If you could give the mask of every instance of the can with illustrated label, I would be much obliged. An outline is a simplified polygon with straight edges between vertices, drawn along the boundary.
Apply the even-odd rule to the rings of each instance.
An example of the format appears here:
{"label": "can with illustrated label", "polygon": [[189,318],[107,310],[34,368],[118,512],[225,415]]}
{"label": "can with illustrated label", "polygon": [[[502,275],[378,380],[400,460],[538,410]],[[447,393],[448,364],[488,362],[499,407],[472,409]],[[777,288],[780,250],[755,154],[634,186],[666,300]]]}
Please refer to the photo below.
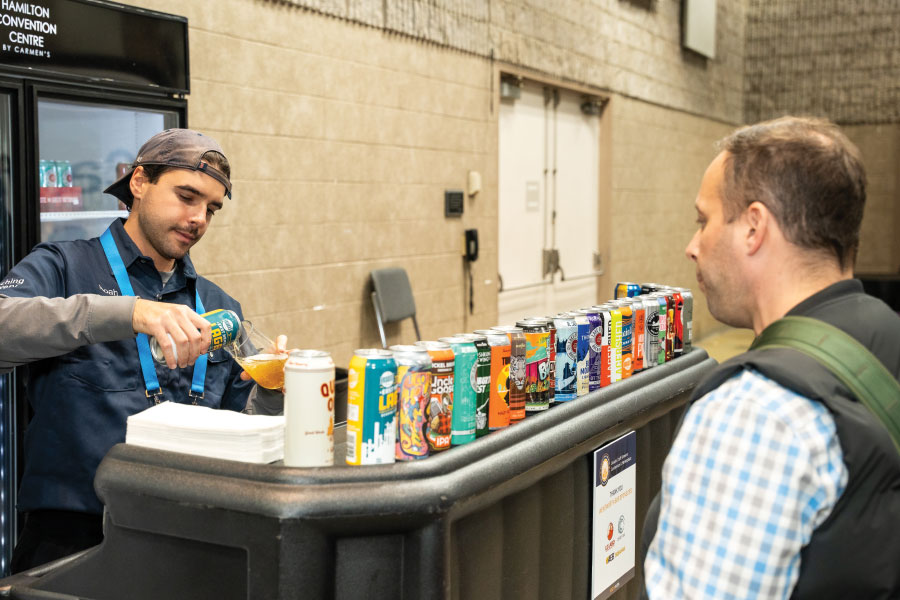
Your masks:
{"label": "can with illustrated label", "polygon": [[591,329],[589,320],[587,316],[577,311],[564,313],[560,315],[573,319],[576,323],[578,334],[576,350],[576,396],[579,397],[586,395],[590,390],[590,370],[589,355],[590,335]]}
{"label": "can with illustrated label", "polygon": [[[241,321],[237,314],[230,310],[218,309],[199,315],[211,323],[211,340],[207,353],[221,348],[235,340],[241,328]],[[165,363],[165,358],[161,347],[155,337],[151,337],[149,341],[152,357],[159,363]]]}
{"label": "can with illustrated label", "polygon": [[659,352],[657,364],[661,365],[665,363],[667,359],[667,353],[668,311],[668,303],[665,294],[658,292],[651,296],[657,300],[659,307]]}
{"label": "can with illustrated label", "polygon": [[429,447],[427,442],[425,429],[426,421],[426,409],[430,397],[432,362],[427,350],[419,346],[409,345],[396,345],[390,347],[397,365],[396,383],[397,387],[397,406],[395,428],[395,459],[406,461],[426,458],[429,454]]}
{"label": "can with illustrated label", "polygon": [[612,369],[611,326],[611,307],[607,304],[603,304],[592,307],[600,318],[602,323],[601,328],[600,337],[595,339],[595,343],[600,346],[601,358],[601,387],[609,386],[612,381]]}
{"label": "can with illustrated label", "polygon": [[633,371],[638,372],[644,369],[644,357],[646,333],[646,312],[644,306],[643,298],[639,296],[634,296],[632,301],[634,328],[633,361]]}
{"label": "can with illustrated label", "polygon": [[439,338],[439,341],[449,344],[455,356],[454,379],[454,391],[451,427],[451,445],[461,445],[469,443],[476,439],[476,386],[478,353],[473,342],[461,336]]}
{"label": "can with illustrated label", "polygon": [[488,409],[488,425],[490,432],[508,427],[510,423],[509,406],[509,387],[511,342],[506,334],[491,329],[475,330],[475,334],[484,335],[490,350],[489,404]]}
{"label": "can with illustrated label", "polygon": [[486,336],[479,333],[462,333],[457,335],[470,341],[474,344],[477,353],[476,364],[475,393],[476,391],[475,416],[476,438],[482,437],[490,432],[488,421],[489,421],[490,390],[491,384],[491,349]]}
{"label": "can with illustrated label", "polygon": [[394,426],[397,403],[396,375],[397,367],[392,352],[381,349],[363,349],[355,351],[348,370],[348,386],[346,462],[350,465],[386,464],[395,462],[395,433]]}
{"label": "can with illustrated label", "polygon": [[682,295],[684,303],[683,310],[683,349],[685,353],[690,351],[692,347],[692,323],[693,301],[693,294],[689,288],[676,288]]}
{"label": "can with illustrated label", "polygon": [[491,329],[507,336],[510,342],[510,352],[509,375],[507,382],[509,414],[510,424],[523,420],[526,415],[525,409],[526,399],[526,342],[523,329],[515,326],[498,326]]}
{"label": "can with illustrated label", "polygon": [[674,313],[674,335],[673,356],[676,358],[682,356],[683,352],[683,333],[684,327],[683,314],[684,300],[682,294],[673,288],[667,291],[672,293],[675,308]]}
{"label": "can with illustrated label", "polygon": [[621,299],[616,301],[616,305],[621,313],[621,375],[622,379],[627,379],[632,375],[633,371],[634,317],[631,299]]}
{"label": "can with illustrated label", "polygon": [[560,402],[565,402],[573,400],[577,397],[577,375],[578,325],[573,317],[559,315],[554,321],[556,332],[556,342],[555,401]]}
{"label": "can with illustrated label", "polygon": [[541,321],[524,320],[516,323],[516,327],[521,327],[525,335],[526,345],[526,414],[540,412],[549,409],[549,361],[547,345],[549,336],[549,330],[545,323]]}
{"label": "can with illustrated label", "polygon": [[622,311],[616,300],[608,304],[611,316],[610,327],[610,381],[613,383],[620,381],[622,377]]}
{"label": "can with illustrated label", "polygon": [[649,294],[642,296],[645,314],[645,323],[644,366],[645,369],[652,368],[658,364],[659,350],[659,304],[657,298]]}
{"label": "can with illustrated label", "polygon": [[601,385],[602,367],[602,320],[597,310],[590,308],[586,308],[575,311],[587,317],[589,324],[588,351],[589,391],[592,392],[600,389]]}
{"label": "can with illustrated label", "polygon": [[284,367],[284,466],[316,467],[333,465],[334,453],[334,395],[335,367],[331,356],[328,352],[316,350],[298,350],[290,353]]}
{"label": "can with illustrated label", "polygon": [[557,332],[553,317],[528,317],[524,320],[539,322],[546,327],[549,334],[547,338],[548,374],[546,385],[549,402],[551,405],[555,402],[556,364],[556,340]]}
{"label": "can with illustrated label", "polygon": [[451,447],[452,418],[454,403],[454,381],[455,355],[450,345],[443,342],[433,341],[420,341],[415,344],[426,349],[431,359],[432,366],[431,389],[425,416],[426,420],[426,437],[431,452],[447,450]]}
{"label": "can with illustrated label", "polygon": [[675,304],[674,295],[669,289],[661,293],[665,300],[667,305],[666,314],[667,312],[666,333],[665,356],[666,363],[670,361],[674,358],[675,338]]}

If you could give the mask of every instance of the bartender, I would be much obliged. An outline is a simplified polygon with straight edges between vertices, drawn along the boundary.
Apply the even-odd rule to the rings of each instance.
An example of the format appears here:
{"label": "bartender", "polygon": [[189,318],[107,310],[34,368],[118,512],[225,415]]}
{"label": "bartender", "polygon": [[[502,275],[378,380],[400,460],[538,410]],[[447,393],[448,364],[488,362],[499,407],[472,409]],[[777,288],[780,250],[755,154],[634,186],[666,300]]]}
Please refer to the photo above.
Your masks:
{"label": "bartender", "polygon": [[[100,238],[39,244],[0,281],[0,373],[27,363],[27,392],[34,414],[25,435],[25,465],[18,497],[18,510],[27,516],[13,555],[10,571],[16,573],[98,544],[102,539],[102,505],[92,486],[99,462],[112,446],[125,440],[126,418],[162,401],[276,415],[283,408],[283,395],[257,387],[223,349],[208,353],[211,325],[197,314],[216,309],[233,310],[243,319],[240,304],[211,282],[197,274],[187,252],[201,239],[214,216],[231,196],[230,166],[220,145],[208,136],[186,129],[169,129],[152,137],[141,148],[131,171],[105,190],[125,203],[131,210],[127,219],[117,219]],[[167,363],[158,365],[150,356],[146,336],[158,339]],[[277,347],[284,350],[287,339],[279,335]]]}

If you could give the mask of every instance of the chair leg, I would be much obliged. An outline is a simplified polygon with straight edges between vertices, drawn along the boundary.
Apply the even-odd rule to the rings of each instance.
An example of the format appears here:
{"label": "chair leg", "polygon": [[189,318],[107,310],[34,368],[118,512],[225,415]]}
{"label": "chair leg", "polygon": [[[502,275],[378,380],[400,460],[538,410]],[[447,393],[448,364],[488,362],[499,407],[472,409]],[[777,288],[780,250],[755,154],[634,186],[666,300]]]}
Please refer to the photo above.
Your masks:
{"label": "chair leg", "polygon": [[378,299],[377,294],[374,290],[371,294],[371,296],[377,324],[383,348],[387,348],[386,337],[384,331],[381,312]]}
{"label": "chair leg", "polygon": [[414,316],[413,314],[411,318],[412,318],[416,335],[416,337],[417,341],[421,341],[422,338],[420,333],[419,328],[415,314]]}

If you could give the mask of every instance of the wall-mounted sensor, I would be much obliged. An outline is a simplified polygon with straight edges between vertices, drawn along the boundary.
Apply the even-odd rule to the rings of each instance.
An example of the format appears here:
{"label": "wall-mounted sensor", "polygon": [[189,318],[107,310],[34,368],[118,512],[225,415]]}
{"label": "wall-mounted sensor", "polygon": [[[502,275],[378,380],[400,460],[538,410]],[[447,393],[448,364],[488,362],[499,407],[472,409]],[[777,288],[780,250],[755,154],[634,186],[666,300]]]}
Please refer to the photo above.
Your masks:
{"label": "wall-mounted sensor", "polygon": [[468,171],[468,184],[467,188],[469,198],[474,198],[481,190],[482,186],[480,173],[476,171]]}

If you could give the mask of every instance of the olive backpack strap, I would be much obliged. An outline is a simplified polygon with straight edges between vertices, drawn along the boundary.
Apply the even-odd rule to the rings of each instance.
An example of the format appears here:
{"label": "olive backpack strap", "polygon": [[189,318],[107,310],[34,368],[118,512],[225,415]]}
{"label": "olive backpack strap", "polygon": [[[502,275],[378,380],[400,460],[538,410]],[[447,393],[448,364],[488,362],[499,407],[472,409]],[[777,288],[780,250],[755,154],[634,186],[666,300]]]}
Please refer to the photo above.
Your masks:
{"label": "olive backpack strap", "polygon": [[885,425],[896,447],[900,453],[900,384],[880,361],[868,349],[847,333],[836,327],[817,319],[797,316],[787,316],[769,325],[754,341],[749,349],[754,350],[769,348],[793,348],[818,361],[840,380],[855,396],[865,406]]}

